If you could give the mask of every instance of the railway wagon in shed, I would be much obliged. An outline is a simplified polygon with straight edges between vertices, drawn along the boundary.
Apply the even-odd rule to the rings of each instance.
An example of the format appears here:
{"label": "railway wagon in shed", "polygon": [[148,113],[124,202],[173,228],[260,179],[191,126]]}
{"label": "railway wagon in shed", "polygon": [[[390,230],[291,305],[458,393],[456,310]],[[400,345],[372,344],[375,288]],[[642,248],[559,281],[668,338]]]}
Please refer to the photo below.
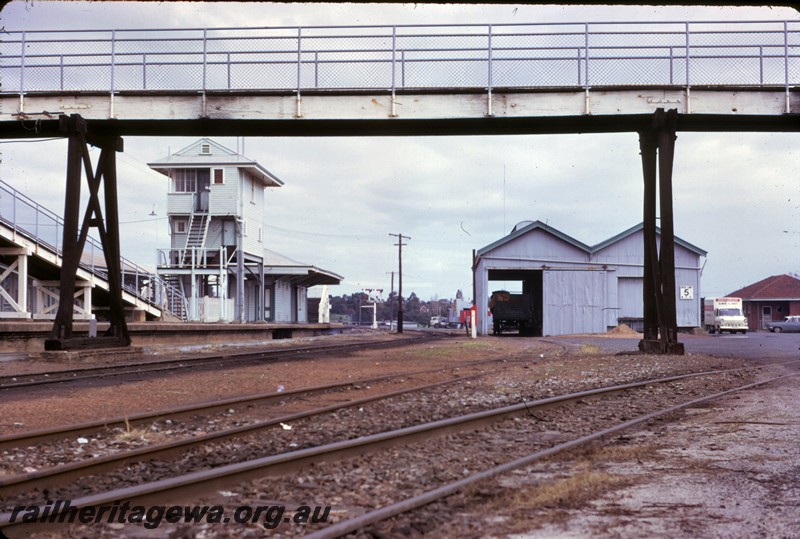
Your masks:
{"label": "railway wagon in shed", "polygon": [[506,330],[517,330],[520,335],[532,334],[536,329],[536,319],[533,299],[530,294],[512,294],[504,290],[492,292],[489,305],[493,320],[493,333],[498,336]]}

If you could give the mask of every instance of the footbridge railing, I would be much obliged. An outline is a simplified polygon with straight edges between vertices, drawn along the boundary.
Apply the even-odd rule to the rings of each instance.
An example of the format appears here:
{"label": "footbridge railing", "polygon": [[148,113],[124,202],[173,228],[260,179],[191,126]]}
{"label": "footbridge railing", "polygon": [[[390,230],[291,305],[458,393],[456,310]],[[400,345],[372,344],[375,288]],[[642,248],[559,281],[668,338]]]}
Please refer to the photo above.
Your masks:
{"label": "footbridge railing", "polygon": [[800,21],[726,21],[718,22],[629,22],[299,27],[33,31],[5,30],[0,37],[0,93],[23,95],[38,92],[166,92],[338,91],[466,89],[540,89],[633,86],[661,86],[674,87],[711,86],[784,87],[787,93],[791,86],[800,84]]}
{"label": "footbridge railing", "polygon": [[[62,253],[61,244],[63,232],[63,221],[59,216],[0,180],[0,222],[37,245],[60,257]],[[123,257],[121,257],[121,280],[123,290],[141,300],[162,310],[166,310],[181,320],[187,320],[187,303],[181,291],[150,270]],[[88,235],[79,266],[84,270],[107,281],[108,275],[101,243]]]}

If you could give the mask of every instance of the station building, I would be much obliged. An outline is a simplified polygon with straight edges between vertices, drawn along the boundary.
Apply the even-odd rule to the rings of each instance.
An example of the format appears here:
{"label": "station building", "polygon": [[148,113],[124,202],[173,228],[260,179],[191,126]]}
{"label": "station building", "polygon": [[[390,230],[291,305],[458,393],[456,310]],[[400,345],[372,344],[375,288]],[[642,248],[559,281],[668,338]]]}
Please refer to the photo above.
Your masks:
{"label": "station building", "polygon": [[[503,289],[532,296],[537,319],[542,321],[540,336],[548,336],[581,333],[603,333],[623,323],[641,332],[643,325],[643,223],[639,224],[594,246],[589,246],[538,220],[521,222],[506,236],[475,252],[473,267],[479,334],[485,335],[491,332],[492,322],[488,304],[493,291]],[[700,297],[701,258],[706,257],[707,252],[675,236],[676,299],[678,328],[700,327]],[[660,231],[656,232],[660,242]]]}
{"label": "station building", "polygon": [[333,272],[293,260],[266,248],[264,239],[265,189],[282,187],[283,182],[260,164],[205,137],[164,158],[147,164],[154,170],[168,177],[167,211],[171,238],[171,248],[159,251],[157,272],[164,280],[181,290],[187,299],[187,317],[190,321],[213,322],[225,321],[308,322],[306,302],[308,287],[339,284],[343,278]]}
{"label": "station building", "polygon": [[784,274],[769,277],[728,294],[729,296],[742,298],[744,314],[748,321],[749,329],[753,331],[765,329],[768,323],[774,321],[782,321],[786,316],[795,315],[800,315],[800,278],[789,274]]}

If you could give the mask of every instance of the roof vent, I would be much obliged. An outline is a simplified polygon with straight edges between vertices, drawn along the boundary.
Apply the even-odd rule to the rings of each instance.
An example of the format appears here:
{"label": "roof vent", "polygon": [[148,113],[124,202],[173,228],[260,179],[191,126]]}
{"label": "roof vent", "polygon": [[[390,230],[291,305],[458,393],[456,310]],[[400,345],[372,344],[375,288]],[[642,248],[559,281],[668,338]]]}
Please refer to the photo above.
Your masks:
{"label": "roof vent", "polygon": [[207,155],[210,154],[210,145],[208,144],[202,144],[201,147],[201,154]]}
{"label": "roof vent", "polygon": [[513,233],[533,223],[535,221],[525,220],[527,221],[522,221],[515,225],[511,232],[512,233]]}

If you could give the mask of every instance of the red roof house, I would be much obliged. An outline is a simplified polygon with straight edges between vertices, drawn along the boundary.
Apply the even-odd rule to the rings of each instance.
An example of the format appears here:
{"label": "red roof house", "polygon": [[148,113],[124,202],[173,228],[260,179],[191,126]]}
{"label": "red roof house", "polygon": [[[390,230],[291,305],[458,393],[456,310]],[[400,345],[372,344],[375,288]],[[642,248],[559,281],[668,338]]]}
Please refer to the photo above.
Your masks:
{"label": "red roof house", "polygon": [[748,320],[749,328],[753,330],[764,329],[767,322],[781,320],[790,315],[800,315],[800,279],[788,274],[772,276],[728,294],[729,296],[742,298],[744,313]]}

